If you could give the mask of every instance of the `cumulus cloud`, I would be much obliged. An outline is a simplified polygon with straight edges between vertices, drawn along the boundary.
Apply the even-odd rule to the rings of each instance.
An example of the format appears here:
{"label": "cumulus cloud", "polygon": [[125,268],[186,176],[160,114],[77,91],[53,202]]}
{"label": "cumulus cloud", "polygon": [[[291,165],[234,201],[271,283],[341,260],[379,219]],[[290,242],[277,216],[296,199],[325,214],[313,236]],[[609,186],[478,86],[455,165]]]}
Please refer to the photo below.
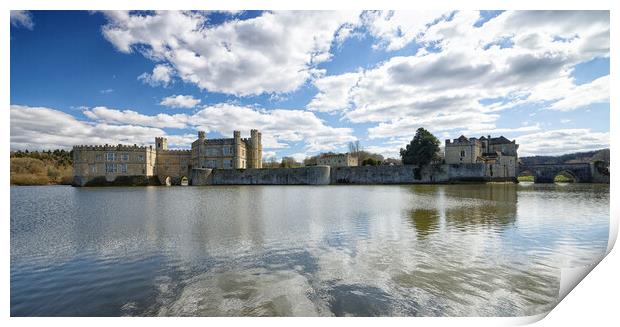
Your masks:
{"label": "cumulus cloud", "polygon": [[143,82],[152,86],[168,86],[172,81],[173,76],[174,72],[170,66],[163,64],[158,64],[153,69],[152,73],[144,73],[138,76],[138,80],[140,80]]}
{"label": "cumulus cloud", "polygon": [[[553,110],[573,110],[590,104],[609,101],[609,80],[606,76],[582,85],[576,85],[571,75],[576,65],[593,59],[609,56],[609,11],[564,11],[556,12],[518,11],[505,12],[481,25],[477,24],[481,18],[479,12],[458,12],[453,15],[437,14],[412,23],[410,36],[401,41],[413,40],[423,47],[413,56],[394,56],[376,66],[355,72],[355,78],[347,74],[320,77],[313,82],[320,91],[307,105],[308,109],[318,111],[339,112],[345,120],[356,123],[380,123],[368,130],[370,138],[394,137],[410,134],[418,127],[424,126],[434,131],[461,130],[477,131],[486,129],[502,131],[496,124],[500,111],[524,104],[543,104]],[[368,20],[383,22],[391,13],[373,13],[362,15]],[[400,43],[385,42],[386,47],[399,47]],[[400,21],[399,26],[408,23],[405,19]],[[484,102],[493,98],[501,101]],[[437,15],[440,19],[429,18]]]}
{"label": "cumulus cloud", "polygon": [[175,108],[193,108],[201,102],[201,100],[195,98],[191,95],[173,95],[162,99],[159,105]]}
{"label": "cumulus cloud", "polygon": [[125,110],[113,109],[101,106],[83,111],[83,114],[87,117],[98,122],[113,124],[128,124],[148,127],[165,128],[183,128],[187,127],[189,116],[182,114],[171,115],[162,113],[155,115],[145,115],[132,110]]}
{"label": "cumulus cloud", "polygon": [[554,110],[567,111],[581,108],[590,104],[609,102],[609,75],[601,77],[589,83],[572,87],[571,91],[558,101],[553,103],[549,108]]}
{"label": "cumulus cloud", "polygon": [[23,10],[11,10],[10,13],[10,21],[12,26],[19,27],[23,27],[28,29],[31,30],[34,28],[34,23],[32,19],[32,16],[29,11]]}
{"label": "cumulus cloud", "polygon": [[340,75],[329,76],[315,80],[313,83],[319,92],[311,101],[308,105],[307,108],[313,111],[324,112],[333,112],[342,110],[348,108],[349,100],[349,92],[359,78],[361,76],[357,73],[348,73]]}
{"label": "cumulus cloud", "polygon": [[[242,96],[276,92],[293,92],[317,72],[316,65],[331,58],[330,49],[335,38],[342,39],[345,32],[339,33],[341,29],[359,20],[359,12],[345,11],[304,11],[290,12],[286,11],[266,12],[257,17],[244,20],[234,19],[215,26],[207,25],[208,17],[202,13],[175,11],[164,11],[145,14],[114,11],[105,13],[109,23],[103,27],[103,36],[121,52],[128,53],[137,50],[141,51],[147,58],[166,63],[183,81],[194,84],[205,90]],[[143,77],[148,81],[154,74]]]}
{"label": "cumulus cloud", "polygon": [[[134,144],[145,145],[152,144],[155,136],[166,136],[165,132],[158,128],[139,126],[129,124],[119,125],[113,125],[105,123],[94,123],[77,120],[74,116],[55,109],[43,107],[32,107],[16,105],[10,105],[10,119],[11,149],[17,150],[21,149],[36,150],[60,148],[69,149],[74,145],[85,144]],[[171,145],[193,141],[186,134],[185,135],[171,136]]]}
{"label": "cumulus cloud", "polygon": [[[99,145],[100,140],[121,140],[125,143],[135,144],[128,135],[134,133],[139,141],[150,142],[150,138],[144,138],[152,132],[151,136],[159,136],[167,134],[161,129],[168,128],[203,130],[210,132],[217,132],[227,137],[231,137],[234,130],[240,130],[246,136],[252,128],[261,130],[263,137],[263,148],[268,149],[286,149],[292,144],[302,144],[304,151],[315,152],[333,150],[343,146],[354,139],[352,128],[338,128],[330,126],[309,111],[282,109],[264,110],[227,104],[220,104],[205,107],[193,114],[165,114],[147,115],[131,110],[120,110],[100,106],[84,110],[83,114],[93,122],[80,121],[71,115],[54,109],[11,105],[11,131],[12,147],[22,148],[27,143],[33,145],[40,142],[47,145],[54,144],[65,147],[85,142],[84,139]],[[179,145],[188,147],[195,137],[169,135],[171,139],[175,137]],[[97,134],[99,130],[112,133],[108,138]],[[63,141],[49,142],[54,134],[59,136]],[[47,137],[40,138],[32,137],[38,133],[44,133]],[[75,128],[77,138],[70,133]],[[84,135],[97,135],[91,138]],[[112,134],[119,132],[118,136]]]}
{"label": "cumulus cloud", "polygon": [[519,156],[540,155],[556,155],[574,152],[580,152],[609,147],[609,142],[610,136],[609,132],[596,132],[589,129],[561,129],[559,130],[553,130],[530,134],[522,135],[516,138],[518,144],[520,144],[519,151]]}
{"label": "cumulus cloud", "polygon": [[418,11],[401,10],[397,11],[371,11],[365,12],[362,16],[362,23],[368,30],[378,41],[373,46],[376,48],[385,48],[388,50],[397,50],[402,48],[416,39],[428,26],[441,17],[447,16],[450,12],[436,11]]}

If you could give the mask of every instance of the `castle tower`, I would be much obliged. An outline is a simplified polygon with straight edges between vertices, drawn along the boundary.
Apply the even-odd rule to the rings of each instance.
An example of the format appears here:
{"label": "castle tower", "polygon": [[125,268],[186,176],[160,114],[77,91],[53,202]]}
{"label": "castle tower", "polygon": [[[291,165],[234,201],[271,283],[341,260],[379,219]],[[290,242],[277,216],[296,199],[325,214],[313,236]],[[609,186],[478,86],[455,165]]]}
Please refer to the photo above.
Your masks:
{"label": "castle tower", "polygon": [[234,149],[233,158],[233,167],[237,169],[240,168],[244,168],[242,167],[241,156],[241,138],[240,131],[233,131],[234,145],[233,144]]}
{"label": "castle tower", "polygon": [[198,139],[200,140],[204,140],[205,138],[205,131],[198,131]]}
{"label": "castle tower", "polygon": [[168,150],[168,143],[167,138],[163,137],[156,137],[155,140],[156,147],[156,151],[164,150]]}
{"label": "castle tower", "polygon": [[251,168],[259,168],[258,165],[259,158],[258,157],[258,145],[259,141],[258,136],[258,130],[254,129],[253,129],[251,130],[250,131],[250,144],[251,148],[250,150],[252,153],[252,163]]}
{"label": "castle tower", "polygon": [[257,168],[262,168],[262,135],[259,131],[258,134],[258,140],[257,155],[258,165],[257,163]]}

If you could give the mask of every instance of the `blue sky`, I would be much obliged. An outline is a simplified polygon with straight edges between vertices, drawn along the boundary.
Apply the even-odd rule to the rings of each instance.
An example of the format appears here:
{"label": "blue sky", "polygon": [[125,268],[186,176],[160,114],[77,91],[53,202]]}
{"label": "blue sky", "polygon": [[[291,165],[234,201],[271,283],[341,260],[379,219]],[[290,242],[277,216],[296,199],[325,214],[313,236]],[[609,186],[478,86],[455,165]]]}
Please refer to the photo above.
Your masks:
{"label": "blue sky", "polygon": [[75,144],[152,143],[155,136],[168,136],[172,147],[187,148],[199,129],[208,131],[208,137],[231,137],[235,128],[248,136],[250,128],[262,129],[266,156],[293,156],[299,159],[324,151],[346,151],[348,141],[359,140],[365,149],[395,158],[419,127],[426,127],[441,140],[461,136],[504,135],[521,143],[520,154],[556,154],[607,147],[609,143],[609,12],[497,12],[387,12],[151,12],[15,11],[11,13],[11,149],[69,148]]}

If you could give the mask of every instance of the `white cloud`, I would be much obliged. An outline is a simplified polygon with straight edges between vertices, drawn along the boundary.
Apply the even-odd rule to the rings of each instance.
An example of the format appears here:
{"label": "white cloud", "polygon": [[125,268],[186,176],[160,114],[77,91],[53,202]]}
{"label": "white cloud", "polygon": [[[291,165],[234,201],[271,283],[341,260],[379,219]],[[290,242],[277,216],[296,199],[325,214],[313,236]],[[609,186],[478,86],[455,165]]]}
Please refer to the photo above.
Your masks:
{"label": "white cloud", "polygon": [[[438,132],[454,129],[475,131],[484,130],[507,130],[496,124],[500,111],[522,104],[548,103],[551,110],[571,110],[594,103],[607,102],[609,97],[608,77],[602,77],[590,83],[577,86],[570,75],[577,64],[596,58],[609,56],[609,12],[573,11],[547,12],[518,11],[504,13],[486,22],[480,28],[473,25],[481,19],[479,12],[458,12],[449,20],[445,18],[427,28],[414,21],[411,29],[416,31],[422,28],[422,32],[410,34],[424,49],[415,55],[393,57],[371,68],[355,72],[356,78],[349,78],[345,74],[318,78],[314,83],[320,91],[308,105],[309,110],[340,112],[345,120],[356,123],[380,123],[368,131],[370,138],[394,137],[411,134],[419,126]],[[491,104],[483,104],[486,99],[505,99]],[[400,25],[406,24],[407,20],[401,20]],[[378,14],[381,20],[386,14]]]}
{"label": "white cloud", "polygon": [[589,129],[562,129],[558,130],[553,130],[519,136],[515,139],[519,145],[519,156],[542,155],[557,155],[567,153],[589,151],[609,147],[609,142],[610,136],[609,132],[596,132]]}
{"label": "white cloud", "polygon": [[571,87],[571,90],[565,94],[562,99],[554,103],[548,108],[554,110],[567,111],[581,108],[590,104],[609,102],[609,75],[601,77],[589,83]]}
{"label": "white cloud", "polygon": [[524,126],[513,128],[502,128],[486,129],[468,130],[464,130],[460,132],[460,134],[471,135],[475,136],[482,135],[486,134],[495,135],[503,133],[516,133],[529,132],[538,131],[542,129],[539,123],[533,124],[535,125],[530,125],[526,122]]}
{"label": "white cloud", "polygon": [[192,108],[199,104],[202,101],[199,99],[197,99],[190,95],[173,95],[162,99],[160,105],[166,106],[174,108]]}
{"label": "white cloud", "polygon": [[162,129],[131,125],[111,125],[104,123],[90,123],[78,120],[73,116],[58,110],[42,107],[32,107],[16,105],[11,105],[10,109],[11,149],[22,149],[35,150],[61,148],[70,149],[73,145],[88,144],[138,144],[143,145],[152,144],[155,136],[166,136]]}
{"label": "white cloud", "polygon": [[169,66],[164,64],[158,64],[153,69],[152,73],[144,73],[138,76],[138,80],[140,80],[143,82],[152,86],[168,86],[172,81],[172,77],[174,73],[173,69]]}
{"label": "white cloud", "polygon": [[121,110],[104,107],[99,106],[91,109],[86,110],[83,112],[85,116],[95,121],[112,124],[126,124],[153,127],[162,128],[186,128],[190,117],[184,114],[179,114],[171,115],[161,113],[153,116],[141,114],[135,111],[129,110]]}
{"label": "white cloud", "polygon": [[288,148],[290,144],[302,143],[304,150],[310,152],[333,150],[343,146],[355,139],[352,135],[353,131],[351,128],[338,128],[329,126],[311,112],[302,110],[278,109],[264,110],[227,104],[219,104],[205,107],[193,114],[169,114],[145,115],[132,110],[121,110],[104,107],[97,107],[82,111],[85,116],[100,124],[117,125],[127,125],[154,128],[173,128],[203,130],[210,132],[217,132],[227,137],[231,137],[234,130],[239,130],[245,135],[252,129],[259,129],[262,133],[263,148],[268,149],[281,149]]}
{"label": "white cloud", "polygon": [[300,153],[302,152],[298,153],[294,153],[286,156],[288,157],[292,157],[296,162],[300,162],[303,163],[303,160],[308,156],[304,153]]}
{"label": "white cloud", "polygon": [[403,148],[410,142],[406,141],[399,146],[395,144],[391,144],[380,146],[373,145],[364,147],[364,150],[372,153],[376,153],[381,155],[385,158],[391,158],[400,159],[400,153],[399,151],[401,147]]}
{"label": "white cloud", "polygon": [[32,16],[29,11],[23,10],[11,10],[10,13],[10,19],[11,25],[18,27],[22,26],[30,30],[34,29],[34,23],[32,20]]}
{"label": "white cloud", "polygon": [[307,108],[313,111],[324,112],[329,112],[340,111],[347,108],[349,104],[349,92],[355,85],[356,81],[360,78],[360,74],[356,73],[347,73],[345,74],[325,77],[312,81],[319,91],[319,92],[311,101],[307,106]]}
{"label": "white cloud", "polygon": [[449,14],[449,12],[441,11],[420,11],[400,10],[396,11],[371,11],[365,12],[362,16],[362,20],[364,25],[373,36],[380,41],[373,47],[378,48],[384,47],[388,50],[398,50],[415,40],[416,37],[426,30],[427,26],[440,18]]}
{"label": "white cloud", "polygon": [[359,20],[359,12],[343,11],[304,11],[290,12],[286,11],[266,12],[255,18],[245,20],[233,19],[216,26],[209,26],[207,17],[200,13],[175,11],[163,11],[150,14],[130,14],[126,12],[114,11],[105,13],[109,23],[103,27],[103,34],[120,52],[129,53],[139,48],[148,58],[168,64],[183,81],[194,84],[209,91],[220,92],[242,96],[276,92],[293,92],[316,72],[316,65],[331,58],[330,48],[340,29]]}
{"label": "white cloud", "polygon": [[114,92],[114,89],[105,89],[98,91],[102,94],[108,94]]}

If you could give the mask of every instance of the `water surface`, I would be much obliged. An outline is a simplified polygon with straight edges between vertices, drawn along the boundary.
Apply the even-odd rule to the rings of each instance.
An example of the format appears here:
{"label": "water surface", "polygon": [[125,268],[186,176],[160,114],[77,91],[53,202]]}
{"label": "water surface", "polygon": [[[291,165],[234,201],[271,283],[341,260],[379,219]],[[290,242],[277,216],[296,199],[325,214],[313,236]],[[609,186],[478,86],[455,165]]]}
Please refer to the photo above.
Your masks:
{"label": "water surface", "polygon": [[558,185],[529,184],[499,185],[339,186],[249,186],[76,188],[59,186],[11,187],[11,316],[242,316],[503,316],[530,315],[549,310],[555,303],[559,287],[559,267],[583,265],[602,255],[607,245],[609,222],[609,186],[580,184]]}

